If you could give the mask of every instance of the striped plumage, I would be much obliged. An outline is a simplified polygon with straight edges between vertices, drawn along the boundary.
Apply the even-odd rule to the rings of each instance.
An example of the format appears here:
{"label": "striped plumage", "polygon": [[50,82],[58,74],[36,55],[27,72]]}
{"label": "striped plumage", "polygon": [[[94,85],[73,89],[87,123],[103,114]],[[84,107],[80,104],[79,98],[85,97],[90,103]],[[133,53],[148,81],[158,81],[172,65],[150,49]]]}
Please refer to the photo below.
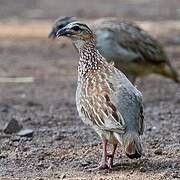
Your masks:
{"label": "striped plumage", "polygon": [[[133,158],[138,158],[141,156],[142,152],[140,137],[143,133],[143,117],[142,98],[141,94],[130,82],[123,73],[107,62],[103,56],[96,50],[95,43],[95,37],[90,29],[84,24],[75,21],[62,28],[57,31],[57,36],[65,36],[70,38],[78,49],[80,56],[78,71],[78,84],[76,94],[76,99],[77,109],[82,120],[93,128],[101,138],[103,143],[103,154],[101,163],[98,169],[110,168],[113,164],[113,159],[117,144],[119,143],[123,146],[124,150],[128,157]],[[107,143],[113,144],[113,150],[111,155],[107,155]],[[107,162],[109,157],[109,163]]]}
{"label": "striped plumage", "polygon": [[[100,52],[109,62],[113,61],[115,67],[119,69],[126,74],[129,79],[134,83],[136,77],[153,73],[160,74],[164,76],[172,79],[178,83],[178,75],[176,71],[172,66],[165,52],[159,42],[156,40],[146,32],[133,23],[128,21],[115,18],[106,18],[102,19],[99,19],[89,25],[93,30],[96,36],[96,47]],[[49,37],[55,37],[58,28],[66,25],[71,22],[76,21],[76,17],[66,17],[64,18],[60,18],[55,22],[52,30]]]}

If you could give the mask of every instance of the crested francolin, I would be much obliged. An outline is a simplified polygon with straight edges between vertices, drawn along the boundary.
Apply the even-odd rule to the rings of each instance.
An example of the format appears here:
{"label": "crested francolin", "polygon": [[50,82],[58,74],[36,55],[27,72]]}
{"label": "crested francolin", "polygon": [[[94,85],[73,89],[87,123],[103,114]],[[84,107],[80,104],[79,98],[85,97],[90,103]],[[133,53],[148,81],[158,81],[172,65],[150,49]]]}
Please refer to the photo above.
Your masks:
{"label": "crested francolin", "polygon": [[[177,82],[179,82],[178,75],[176,71],[172,66],[164,50],[160,43],[156,40],[149,34],[140,28],[134,23],[119,19],[115,18],[106,18],[97,20],[91,24],[92,28],[95,33],[96,37],[96,46],[100,53],[105,57],[108,62],[114,62],[114,66],[119,69],[134,83],[136,77],[146,75],[152,73],[160,74],[164,76],[172,79]],[[53,26],[52,30],[49,36],[55,38],[57,30],[65,26],[69,23],[78,20],[74,17],[66,17],[62,18],[58,18],[55,22]]]}
{"label": "crested francolin", "polygon": [[[111,168],[113,165],[113,160],[117,144],[120,144],[129,158],[139,158],[142,154],[142,149],[140,137],[143,133],[143,119],[142,96],[140,92],[132,84],[121,71],[116,68],[111,64],[109,64],[96,48],[95,43],[95,36],[88,26],[78,21],[74,21],[57,30],[57,37],[65,36],[71,39],[77,48],[79,52],[80,57],[78,69],[78,79],[76,95],[77,110],[83,122],[91,126],[101,138],[103,146],[103,153],[101,162],[97,169]],[[113,144],[112,154],[108,155],[107,152],[107,144]]]}

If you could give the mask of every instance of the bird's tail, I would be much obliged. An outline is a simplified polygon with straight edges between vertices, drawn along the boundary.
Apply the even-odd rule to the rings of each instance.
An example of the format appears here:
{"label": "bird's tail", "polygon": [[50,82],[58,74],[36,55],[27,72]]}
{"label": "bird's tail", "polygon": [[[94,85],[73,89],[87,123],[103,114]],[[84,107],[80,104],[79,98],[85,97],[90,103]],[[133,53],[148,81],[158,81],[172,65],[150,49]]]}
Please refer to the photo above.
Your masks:
{"label": "bird's tail", "polygon": [[124,149],[125,152],[127,156],[131,159],[137,158],[136,159],[141,157],[142,153],[142,148],[140,136],[137,133],[133,132],[125,132],[127,133],[123,134],[122,138],[122,142]]}
{"label": "bird's tail", "polygon": [[160,68],[160,74],[161,74],[173,80],[178,83],[180,83],[180,78],[179,80],[178,74],[174,67],[168,62],[167,64],[166,62],[166,64],[161,67],[163,68]]}

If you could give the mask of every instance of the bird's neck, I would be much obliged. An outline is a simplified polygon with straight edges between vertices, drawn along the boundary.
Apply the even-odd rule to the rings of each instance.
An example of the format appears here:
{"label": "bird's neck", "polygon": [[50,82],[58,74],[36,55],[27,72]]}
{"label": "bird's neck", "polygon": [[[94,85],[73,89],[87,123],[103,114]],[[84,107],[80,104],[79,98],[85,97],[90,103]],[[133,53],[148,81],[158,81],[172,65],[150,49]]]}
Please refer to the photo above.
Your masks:
{"label": "bird's neck", "polygon": [[80,48],[76,46],[78,48],[80,56],[79,64],[78,68],[78,72],[79,78],[81,78],[86,77],[87,73],[92,70],[94,71],[94,72],[99,70],[103,62],[105,61],[101,54],[100,54],[96,48],[95,44],[95,40],[93,39],[89,41],[84,43]]}

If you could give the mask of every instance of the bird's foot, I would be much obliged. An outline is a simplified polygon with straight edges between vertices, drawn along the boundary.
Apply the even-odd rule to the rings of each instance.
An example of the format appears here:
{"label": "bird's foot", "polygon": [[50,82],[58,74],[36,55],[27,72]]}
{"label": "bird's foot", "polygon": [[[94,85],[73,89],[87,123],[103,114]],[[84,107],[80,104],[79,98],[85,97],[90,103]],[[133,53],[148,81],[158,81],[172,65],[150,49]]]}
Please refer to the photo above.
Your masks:
{"label": "bird's foot", "polygon": [[88,170],[90,171],[97,171],[101,170],[110,169],[108,163],[99,163],[101,164],[97,167],[95,167]]}
{"label": "bird's foot", "polygon": [[108,165],[109,169],[112,169],[113,165],[113,159],[115,157],[111,154],[109,154],[107,155],[108,159]]}

